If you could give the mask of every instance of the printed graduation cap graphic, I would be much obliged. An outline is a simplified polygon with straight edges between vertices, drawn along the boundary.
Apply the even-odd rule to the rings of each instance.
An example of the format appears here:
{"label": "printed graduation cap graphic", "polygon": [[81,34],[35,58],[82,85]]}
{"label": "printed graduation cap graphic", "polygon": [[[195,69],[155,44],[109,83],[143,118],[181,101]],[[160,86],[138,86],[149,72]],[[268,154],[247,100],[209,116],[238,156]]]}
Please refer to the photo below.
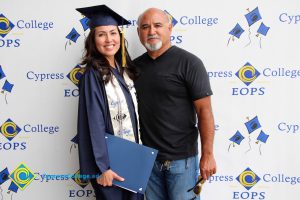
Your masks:
{"label": "printed graduation cap graphic", "polygon": [[17,193],[19,188],[18,187],[13,181],[12,181],[8,189],[8,192],[6,193],[10,194],[10,199],[12,200],[13,193]]}
{"label": "printed graduation cap graphic", "polygon": [[259,144],[259,148],[260,156],[262,154],[261,149],[261,145],[263,145],[259,142],[266,143],[269,137],[270,136],[266,134],[262,131],[261,131],[257,138],[257,140],[256,144]]}
{"label": "printed graduation cap graphic", "polygon": [[227,46],[229,45],[230,41],[230,40],[234,41],[234,38],[238,38],[239,39],[242,34],[244,31],[244,30],[240,25],[238,22],[235,26],[229,33],[231,36],[228,40]]}
{"label": "printed graduation cap graphic", "polygon": [[246,122],[245,124],[249,134],[250,134],[259,128],[261,128],[261,126],[259,122],[257,115],[256,117],[255,117],[252,119]]}
{"label": "printed graduation cap graphic", "polygon": [[73,176],[72,178],[80,187],[85,188],[89,183],[89,181],[81,178],[83,177],[80,175],[80,170],[78,170]]}
{"label": "printed graduation cap graphic", "polygon": [[81,24],[84,31],[84,35],[86,38],[85,31],[89,29],[89,21],[90,21],[87,17],[83,17],[83,18],[79,20]]}
{"label": "printed graduation cap graphic", "polygon": [[66,37],[68,40],[65,45],[65,51],[68,44],[68,42],[70,46],[71,45],[71,41],[75,43],[77,42],[77,40],[80,36],[80,34],[75,30],[77,29],[73,28],[72,29],[70,32]]}
{"label": "printed graduation cap graphic", "polygon": [[[250,152],[248,151],[252,150],[251,143],[254,143],[259,144],[259,151],[261,156],[262,154],[261,149],[262,145],[266,143],[269,137],[270,136],[263,131],[261,129],[259,133],[257,130],[262,128],[262,127],[257,116],[256,116],[251,119],[248,116],[247,118],[247,122],[244,123],[246,129],[249,135],[248,135],[249,140],[248,143],[249,148],[245,153]],[[231,142],[228,148],[228,153],[230,150],[231,146],[235,147],[235,145],[243,145],[247,143],[242,143],[242,142],[245,138],[240,130],[237,130],[235,134],[231,137],[229,139]],[[257,138],[256,142],[252,141],[251,142],[251,137],[250,135],[252,135],[252,137],[257,137]]]}
{"label": "printed graduation cap graphic", "polygon": [[4,78],[5,76],[6,78],[6,76],[3,70],[1,64],[0,66],[0,80]]}
{"label": "printed graduation cap graphic", "polygon": [[229,145],[228,151],[230,150],[231,144],[234,148],[236,143],[237,144],[240,145],[243,140],[244,140],[244,137],[238,130],[229,140],[233,142]]}
{"label": "printed graduation cap graphic", "polygon": [[248,8],[249,13],[245,15],[245,17],[248,23],[249,27],[258,21],[262,19],[262,18],[259,11],[258,7],[257,7],[250,12]]}
{"label": "printed graduation cap graphic", "polygon": [[2,89],[1,93],[4,94],[5,94],[5,98],[6,104],[8,104],[7,97],[7,93],[11,93],[11,92],[13,88],[15,86],[6,80],[5,81],[5,82],[2,88]]}
{"label": "printed graduation cap graphic", "polygon": [[77,144],[78,146],[78,134],[76,134],[75,137],[74,136],[71,140],[72,144],[70,148],[70,153],[71,153],[73,146],[75,149]]}
{"label": "printed graduation cap graphic", "polygon": [[89,29],[89,24],[88,26],[89,22],[89,19],[87,17],[83,17],[83,18],[79,20],[82,26],[84,31],[87,31],[85,30]]}
{"label": "printed graduation cap graphic", "polygon": [[2,93],[4,93],[4,91],[11,92],[13,88],[14,85],[10,83],[6,80],[2,88]]}
{"label": "printed graduation cap graphic", "polygon": [[250,151],[252,148],[250,143],[251,141],[250,134],[254,132],[256,130],[260,128],[261,128],[261,126],[259,122],[257,115],[256,117],[252,118],[254,119],[249,120],[249,118],[247,118],[248,120],[245,124],[246,127],[248,131],[249,135],[249,140],[248,145],[249,143],[249,148],[246,152]]}
{"label": "printed graduation cap graphic", "polygon": [[262,22],[259,27],[257,31],[257,35],[255,36],[259,37],[259,40],[260,48],[262,48],[261,43],[261,35],[262,35],[266,36],[270,28],[271,27],[268,27]]}
{"label": "printed graduation cap graphic", "polygon": [[250,35],[251,35],[250,26],[251,26],[257,22],[262,19],[262,18],[259,11],[258,7],[257,7],[251,11],[248,10],[250,9],[247,9],[249,13],[245,15],[245,17],[248,23],[249,28],[249,32],[248,36],[249,42],[246,46],[250,45],[251,44],[251,40]]}
{"label": "printed graduation cap graphic", "polygon": [[3,169],[0,173],[0,186],[9,179],[9,172],[7,168]]}
{"label": "printed graduation cap graphic", "polygon": [[2,197],[3,199],[2,193],[3,189],[2,191],[1,185],[6,182],[9,178],[9,172],[7,168],[6,168],[1,171],[0,172],[0,194]]}
{"label": "printed graduation cap graphic", "polygon": [[82,76],[84,73],[84,67],[83,69],[80,65],[76,65],[69,73],[68,75],[67,73],[67,77],[78,87],[79,81]]}
{"label": "printed graduation cap graphic", "polygon": [[172,21],[172,26],[175,27],[175,25],[179,22],[166,10],[163,11],[169,16],[171,23]]}
{"label": "printed graduation cap graphic", "polygon": [[11,119],[9,119],[5,122],[4,122],[0,128],[0,133],[10,141],[21,131],[21,128],[16,125]]}
{"label": "printed graduation cap graphic", "polygon": [[271,27],[267,27],[262,21],[261,26],[260,24],[258,31],[257,29],[258,34],[260,34],[266,36],[270,28]]}
{"label": "printed graduation cap graphic", "polygon": [[8,189],[9,190],[8,193],[10,193],[10,191],[15,192],[13,193],[17,193],[18,189],[18,186],[13,182],[12,181]]}
{"label": "printed graduation cap graphic", "polygon": [[13,193],[17,193],[18,189],[19,189],[17,185],[12,181],[8,189],[8,192],[6,193],[10,194],[10,199],[12,200],[13,198]]}

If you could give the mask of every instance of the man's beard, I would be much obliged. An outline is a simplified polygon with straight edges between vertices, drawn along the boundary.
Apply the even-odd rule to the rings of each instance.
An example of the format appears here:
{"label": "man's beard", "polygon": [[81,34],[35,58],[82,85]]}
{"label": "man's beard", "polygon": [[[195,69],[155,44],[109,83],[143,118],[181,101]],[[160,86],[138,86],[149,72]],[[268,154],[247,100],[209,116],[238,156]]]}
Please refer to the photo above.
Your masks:
{"label": "man's beard", "polygon": [[160,39],[160,41],[154,44],[150,44],[146,42],[145,45],[146,48],[150,51],[155,51],[159,50],[162,46],[162,42]]}

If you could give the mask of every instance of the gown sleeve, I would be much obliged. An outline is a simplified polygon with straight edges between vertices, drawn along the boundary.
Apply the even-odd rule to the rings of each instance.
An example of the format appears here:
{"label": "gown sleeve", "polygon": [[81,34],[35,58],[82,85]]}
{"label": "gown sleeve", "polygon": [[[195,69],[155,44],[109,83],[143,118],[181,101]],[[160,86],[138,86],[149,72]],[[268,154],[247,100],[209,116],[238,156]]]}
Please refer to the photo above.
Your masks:
{"label": "gown sleeve", "polygon": [[79,91],[78,118],[78,127],[77,125],[78,132],[79,156],[80,168],[81,174],[98,174],[104,172],[109,169],[109,161],[106,143],[105,138],[106,129],[105,124],[105,106],[104,96],[99,82],[97,78],[96,72],[92,69],[88,69],[80,80]]}

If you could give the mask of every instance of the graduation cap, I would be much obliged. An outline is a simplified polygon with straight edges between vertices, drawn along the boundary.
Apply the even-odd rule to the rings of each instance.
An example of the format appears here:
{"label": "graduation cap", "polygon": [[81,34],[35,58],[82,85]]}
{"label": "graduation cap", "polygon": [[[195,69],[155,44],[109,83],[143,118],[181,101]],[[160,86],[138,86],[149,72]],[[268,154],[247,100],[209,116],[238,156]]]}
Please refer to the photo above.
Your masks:
{"label": "graduation cap", "polygon": [[254,131],[261,127],[260,123],[259,122],[257,115],[256,117],[255,117],[247,122],[245,124],[249,134],[250,134]]}
{"label": "graduation cap", "polygon": [[0,185],[1,185],[9,179],[9,172],[7,168],[6,168],[0,172]]}
{"label": "graduation cap", "polygon": [[70,154],[73,147],[73,145],[75,149],[76,147],[76,146],[78,143],[78,134],[76,134],[71,140],[72,144],[70,148]]}
{"label": "graduation cap", "polygon": [[18,189],[18,186],[12,181],[8,189],[9,190],[8,193],[10,193],[10,191],[15,192],[13,193],[17,193]]}
{"label": "graduation cap", "polygon": [[[14,85],[10,83],[6,80],[5,81],[5,82],[2,88],[1,94],[2,92],[4,94],[5,91],[11,93],[12,90]],[[5,93],[5,98],[6,104],[8,104],[6,96],[8,95],[6,94]]]}
{"label": "graduation cap", "polygon": [[73,41],[75,44],[80,35],[76,30],[77,29],[73,28],[72,29],[68,35],[65,37],[71,41]]}
{"label": "graduation cap", "polygon": [[238,131],[228,140],[232,141],[232,142],[237,144],[240,145],[240,144],[244,138],[244,136]]}
{"label": "graduation cap", "polygon": [[4,93],[4,91],[11,92],[14,85],[10,83],[6,80],[5,81],[5,82],[2,88],[2,93]]}
{"label": "graduation cap", "polygon": [[105,5],[96,5],[98,6],[85,7],[81,8],[77,8],[76,10],[85,16],[89,19],[90,19],[89,23],[89,27],[92,28],[99,26],[116,25],[116,26],[127,25],[131,23],[125,19],[117,13]]}
{"label": "graduation cap", "polygon": [[87,31],[85,30],[89,29],[89,19],[87,17],[83,17],[83,18],[79,20],[82,26],[84,31]]}
{"label": "graduation cap", "polygon": [[241,34],[245,31],[244,30],[239,24],[238,22],[235,27],[229,32],[229,34],[237,38],[240,38]]}
{"label": "graduation cap", "polygon": [[[257,138],[257,140],[256,144],[258,144],[259,142],[260,141],[264,143],[266,143],[267,139],[268,141],[269,135],[266,134],[262,131],[261,131]],[[263,144],[260,143],[259,148],[260,156],[262,154],[261,149],[261,145]]]}
{"label": "graduation cap", "polygon": [[81,36],[80,35],[76,30],[77,29],[73,28],[72,29],[68,35],[66,37],[68,40],[65,45],[65,51],[68,43],[70,44],[68,45],[71,45],[71,41],[75,43],[76,43],[77,39]]}
{"label": "graduation cap", "polygon": [[88,24],[91,29],[92,29],[99,26],[107,26],[109,25],[122,26],[121,37],[122,49],[122,66],[125,67],[126,63],[125,50],[125,46],[124,29],[123,25],[126,25],[131,24],[130,22],[121,16],[110,8],[105,5],[99,5],[95,6],[78,8],[76,10],[85,16],[89,19],[89,23]]}
{"label": "graduation cap", "polygon": [[256,8],[252,10],[252,11],[245,15],[247,21],[249,26],[253,25],[255,23],[261,19],[262,19],[262,18],[259,11],[258,7],[256,7]]}
{"label": "graduation cap", "polygon": [[266,143],[267,139],[268,141],[269,135],[265,134],[262,130],[257,138],[258,142],[257,140],[257,143],[260,141],[264,143]]}
{"label": "graduation cap", "polygon": [[[259,27],[257,31],[257,35],[255,36],[260,37],[258,36],[262,35],[266,36],[270,28],[271,27],[268,27],[262,22]],[[260,47],[261,49],[261,37],[259,38],[260,42],[259,40]]]}
{"label": "graduation cap", "polygon": [[258,9],[258,7],[257,7],[250,12],[248,8],[249,13],[245,15],[247,21],[249,26],[249,32],[248,37],[249,41],[248,44],[244,45],[247,46],[251,44],[251,40],[250,36],[251,34],[250,30],[250,26],[254,24],[260,20],[262,19]]}
{"label": "graduation cap", "polygon": [[2,66],[0,64],[0,80],[5,77],[6,77],[6,76],[3,70],[2,71]]}
{"label": "graduation cap", "polygon": [[234,37],[238,38],[239,39],[242,34],[244,31],[244,30],[239,24],[238,22],[235,26],[229,33],[231,36],[228,41],[227,46],[229,45],[230,40],[231,38],[233,42],[234,41]]}
{"label": "graduation cap", "polygon": [[252,119],[250,121],[248,117],[248,122],[245,123],[247,129],[249,134],[249,138],[248,142],[249,148],[246,152],[246,153],[252,149],[250,142],[251,142],[250,134],[262,126],[260,124],[258,118],[257,116]]}
{"label": "graduation cap", "polygon": [[235,143],[236,144],[240,145],[240,144],[244,139],[244,137],[238,130],[229,140],[233,142],[229,145],[228,149],[228,153],[232,144],[233,148]]}
{"label": "graduation cap", "polygon": [[71,143],[72,142],[76,144],[78,144],[78,135],[77,133],[73,139],[71,139]]}
{"label": "graduation cap", "polygon": [[266,36],[270,28],[271,27],[268,27],[262,22],[257,31],[258,34],[262,34],[262,35]]}

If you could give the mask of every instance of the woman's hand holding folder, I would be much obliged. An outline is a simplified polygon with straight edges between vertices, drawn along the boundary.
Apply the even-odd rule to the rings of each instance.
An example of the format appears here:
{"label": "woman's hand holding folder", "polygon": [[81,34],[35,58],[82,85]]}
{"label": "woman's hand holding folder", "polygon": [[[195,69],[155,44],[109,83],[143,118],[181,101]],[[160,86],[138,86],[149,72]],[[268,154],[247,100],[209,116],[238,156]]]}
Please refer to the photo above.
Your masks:
{"label": "woman's hand holding folder", "polygon": [[97,183],[105,187],[108,186],[112,186],[113,179],[114,179],[118,181],[124,181],[125,179],[121,177],[113,171],[110,169],[108,170],[101,174],[102,175],[97,178]]}

